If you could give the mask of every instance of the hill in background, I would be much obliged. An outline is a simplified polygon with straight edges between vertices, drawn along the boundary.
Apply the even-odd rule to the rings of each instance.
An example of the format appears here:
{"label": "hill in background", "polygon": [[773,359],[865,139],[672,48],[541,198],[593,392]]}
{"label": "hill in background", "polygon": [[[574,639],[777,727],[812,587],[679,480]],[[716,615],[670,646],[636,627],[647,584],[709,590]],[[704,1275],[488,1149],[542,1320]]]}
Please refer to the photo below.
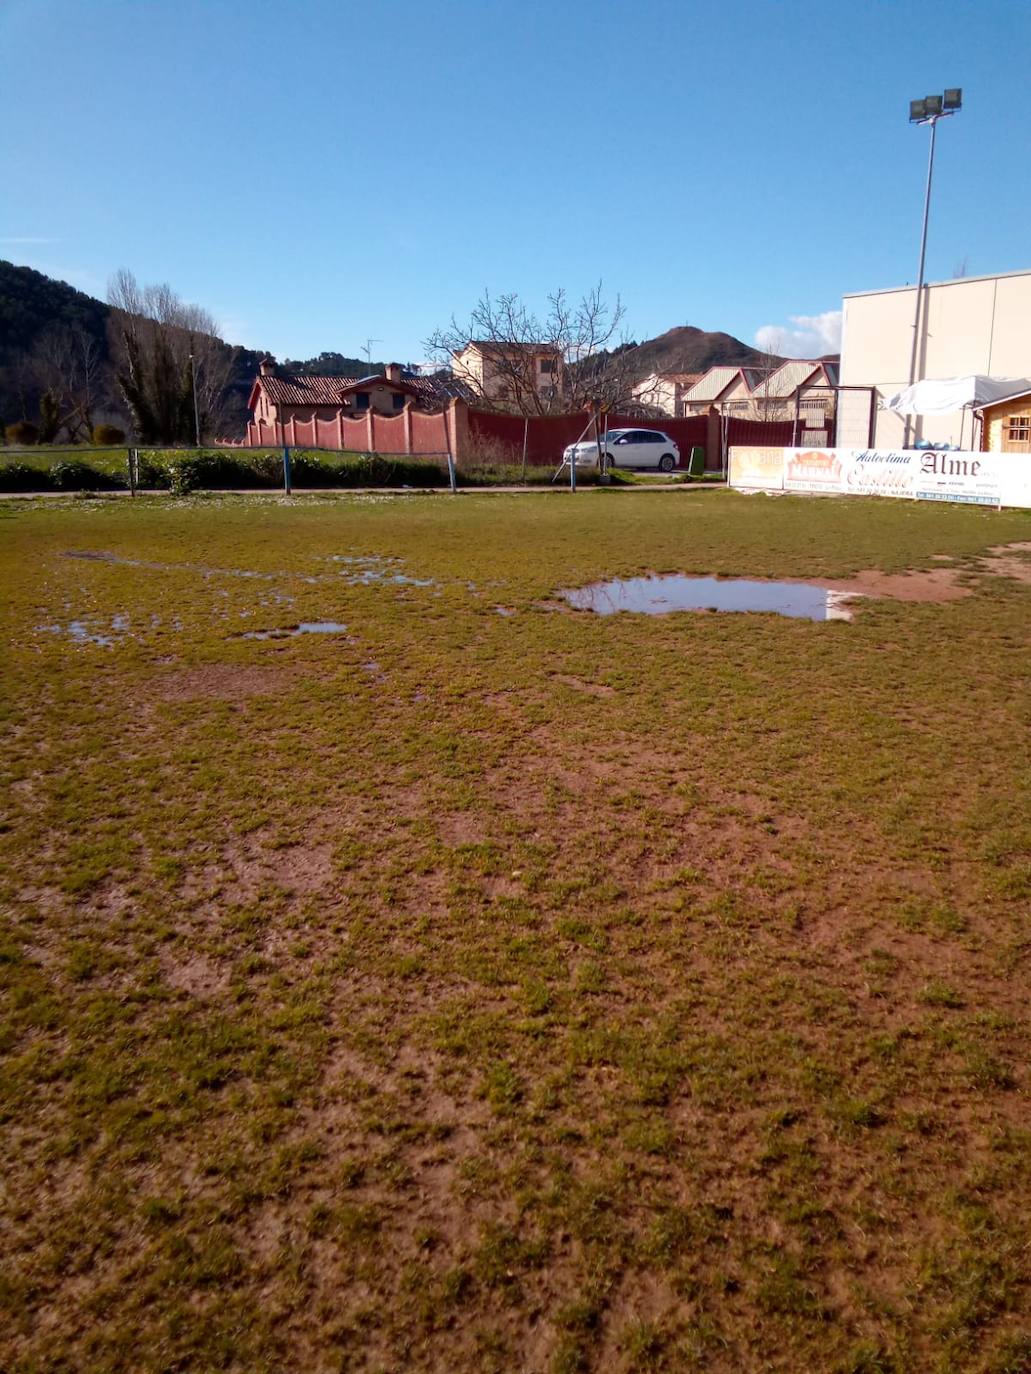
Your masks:
{"label": "hill in background", "polygon": [[[42,383],[31,361],[43,335],[55,327],[81,331],[96,343],[101,365],[101,398],[98,411],[127,425],[111,369],[108,335],[109,306],[65,283],[23,266],[0,260],[0,419],[5,423],[37,417]],[[771,361],[759,351],[728,334],[682,324],[657,337],[594,356],[584,364],[603,368],[618,356],[620,373],[635,382],[655,372],[703,372],[715,365],[754,366]],[[242,435],[247,419],[247,401],[262,352],[219,342],[231,359],[229,389],[219,430],[225,438]],[[299,373],[362,376],[381,371],[384,364],[326,351],[310,360],[285,360],[283,369]]]}
{"label": "hill in background", "polygon": [[636,381],[655,373],[702,373],[714,366],[750,366],[769,365],[770,357],[727,333],[704,331],[692,325],[677,326],[654,338],[618,350],[621,369],[627,369]]}

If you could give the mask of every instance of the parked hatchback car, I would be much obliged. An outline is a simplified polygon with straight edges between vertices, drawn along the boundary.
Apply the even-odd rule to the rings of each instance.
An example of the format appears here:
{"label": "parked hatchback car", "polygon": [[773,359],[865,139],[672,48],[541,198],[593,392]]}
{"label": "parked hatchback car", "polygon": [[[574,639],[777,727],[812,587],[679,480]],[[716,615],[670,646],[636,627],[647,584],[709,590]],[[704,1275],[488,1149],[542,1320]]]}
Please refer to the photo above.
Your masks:
{"label": "parked hatchback car", "polygon": [[[664,471],[673,471],[679,464],[679,447],[662,431],[647,429],[617,429],[608,431],[601,446],[613,466],[625,468],[654,468]],[[563,454],[566,463],[575,461],[578,468],[596,468],[598,463],[598,442],[592,438],[567,447]]]}

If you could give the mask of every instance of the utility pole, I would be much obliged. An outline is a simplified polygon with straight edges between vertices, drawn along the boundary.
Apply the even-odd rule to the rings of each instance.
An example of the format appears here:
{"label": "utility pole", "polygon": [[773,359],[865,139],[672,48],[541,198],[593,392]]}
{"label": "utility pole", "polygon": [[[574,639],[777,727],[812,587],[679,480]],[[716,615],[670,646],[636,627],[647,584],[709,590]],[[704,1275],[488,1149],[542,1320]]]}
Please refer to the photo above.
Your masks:
{"label": "utility pole", "polygon": [[[962,90],[958,88],[947,88],[942,95],[934,95],[910,101],[910,124],[930,124],[931,132],[922,225],[909,381],[911,387],[918,380],[919,358],[921,339],[921,316],[923,305],[925,262],[937,124],[939,120],[957,113],[962,107]],[[907,415],[904,442],[904,447],[909,448],[913,424],[912,417]]]}

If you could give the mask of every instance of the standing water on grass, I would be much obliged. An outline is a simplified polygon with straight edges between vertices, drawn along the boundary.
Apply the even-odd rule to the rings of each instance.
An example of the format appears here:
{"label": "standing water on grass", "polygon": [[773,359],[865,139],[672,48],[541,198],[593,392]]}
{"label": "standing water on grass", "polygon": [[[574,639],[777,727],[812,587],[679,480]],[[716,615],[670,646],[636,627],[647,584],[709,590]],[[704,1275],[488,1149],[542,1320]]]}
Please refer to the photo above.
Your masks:
{"label": "standing water on grass", "polygon": [[790,617],[807,618],[817,621],[851,619],[849,594],[810,584],[715,578],[669,574],[630,578],[619,578],[577,589],[564,590],[560,594],[572,607],[604,615],[625,611],[656,615],[682,610],[734,612],[770,612]]}
{"label": "standing water on grass", "polygon": [[243,638],[262,640],[291,637],[307,634],[338,634],[346,632],[347,626],[343,623],[331,621],[301,622],[294,626],[276,629],[244,632]]}

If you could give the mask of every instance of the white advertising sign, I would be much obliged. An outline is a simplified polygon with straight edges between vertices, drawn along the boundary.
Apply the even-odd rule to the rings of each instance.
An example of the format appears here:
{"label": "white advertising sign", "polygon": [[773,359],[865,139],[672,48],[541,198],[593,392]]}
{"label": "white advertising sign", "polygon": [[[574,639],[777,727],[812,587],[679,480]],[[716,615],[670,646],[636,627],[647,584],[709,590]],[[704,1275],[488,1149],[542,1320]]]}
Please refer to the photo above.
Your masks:
{"label": "white advertising sign", "polygon": [[912,454],[906,451],[876,450],[842,451],[842,490],[844,494],[870,495],[911,498],[914,494]]}
{"label": "white advertising sign", "polygon": [[798,448],[765,451],[771,456],[764,460],[761,449],[731,449],[730,480],[731,486],[779,488],[779,471],[783,471],[783,489],[790,492],[867,495],[985,505],[1031,507],[1031,455],[1006,453],[962,451],[836,449]]}
{"label": "white advertising sign", "polygon": [[788,491],[842,493],[842,456],[850,454],[849,450],[821,449],[784,449],[784,489]]}
{"label": "white advertising sign", "polygon": [[947,501],[997,506],[1002,504],[1002,485],[999,459],[1016,455],[1002,455],[948,451],[923,451],[917,454],[917,468],[913,481],[913,495],[918,499]]}
{"label": "white advertising sign", "polygon": [[747,446],[732,446],[730,450],[729,485],[752,490],[772,490],[779,491],[783,489],[785,450],[780,448]]}

